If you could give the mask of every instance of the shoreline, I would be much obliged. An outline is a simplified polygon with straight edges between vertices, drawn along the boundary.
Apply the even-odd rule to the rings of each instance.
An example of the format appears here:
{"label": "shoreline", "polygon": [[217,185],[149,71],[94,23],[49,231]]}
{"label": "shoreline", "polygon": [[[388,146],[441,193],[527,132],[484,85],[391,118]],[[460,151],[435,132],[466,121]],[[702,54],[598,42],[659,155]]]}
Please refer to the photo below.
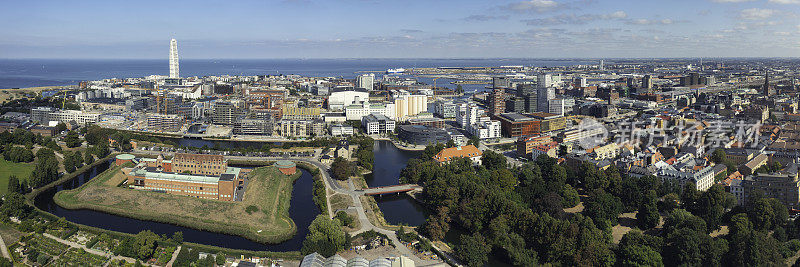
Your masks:
{"label": "shoreline", "polygon": [[399,144],[394,140],[390,138],[384,137],[379,137],[369,136],[375,140],[385,141],[389,141],[391,143],[398,149],[406,151],[424,151],[425,147],[420,148],[414,147],[415,148],[403,146]]}

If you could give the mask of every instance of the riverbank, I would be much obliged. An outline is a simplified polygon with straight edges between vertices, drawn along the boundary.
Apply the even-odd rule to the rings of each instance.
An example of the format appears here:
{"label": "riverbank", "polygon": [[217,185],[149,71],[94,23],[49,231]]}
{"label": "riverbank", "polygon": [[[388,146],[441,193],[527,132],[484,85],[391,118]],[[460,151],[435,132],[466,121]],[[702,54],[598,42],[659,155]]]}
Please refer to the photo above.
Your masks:
{"label": "riverbank", "polygon": [[[242,201],[230,202],[203,199],[145,191],[127,189],[116,186],[125,179],[120,166],[115,166],[76,189],[60,191],[53,197],[56,204],[67,209],[88,209],[131,218],[172,224],[207,231],[241,236],[257,242],[275,244],[291,239],[297,231],[297,227],[290,217],[288,211],[294,179],[300,178],[300,173],[290,176],[285,176],[273,167],[261,167],[250,173],[249,183]],[[255,212],[251,206],[256,207]]]}
{"label": "riverbank", "polygon": [[375,140],[388,141],[392,143],[395,147],[402,150],[411,151],[424,151],[426,146],[412,145],[404,145],[399,142],[399,141],[389,138],[385,137],[373,136],[369,136],[371,137]]}

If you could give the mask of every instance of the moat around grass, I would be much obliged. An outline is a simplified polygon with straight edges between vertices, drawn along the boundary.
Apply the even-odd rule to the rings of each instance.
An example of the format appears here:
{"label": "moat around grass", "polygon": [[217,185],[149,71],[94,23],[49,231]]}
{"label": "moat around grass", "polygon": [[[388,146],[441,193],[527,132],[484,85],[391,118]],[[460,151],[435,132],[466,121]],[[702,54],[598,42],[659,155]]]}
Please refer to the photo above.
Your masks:
{"label": "moat around grass", "polygon": [[254,169],[248,176],[249,181],[242,201],[234,202],[211,200],[124,188],[119,186],[125,179],[121,166],[114,166],[83,185],[75,189],[59,191],[54,196],[55,204],[68,209],[89,209],[132,218],[173,224],[196,229],[241,236],[262,243],[279,243],[290,239],[298,230],[296,225],[289,216],[289,208],[294,180],[300,177],[301,171],[288,177],[272,166]]}

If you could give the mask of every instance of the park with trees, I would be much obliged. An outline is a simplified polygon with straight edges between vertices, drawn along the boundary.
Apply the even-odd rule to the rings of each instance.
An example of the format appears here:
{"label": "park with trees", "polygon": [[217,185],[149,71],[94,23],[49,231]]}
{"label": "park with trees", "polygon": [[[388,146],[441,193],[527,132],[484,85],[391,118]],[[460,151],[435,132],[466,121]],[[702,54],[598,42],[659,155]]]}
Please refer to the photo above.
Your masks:
{"label": "park with trees", "polygon": [[[503,156],[491,151],[484,151],[482,166],[473,166],[467,158],[454,159],[449,164],[441,165],[429,158],[445,146],[439,145],[427,148],[419,158],[410,160],[401,174],[401,181],[425,186],[421,201],[433,212],[418,231],[433,240],[443,240],[450,230],[459,229],[462,233],[457,240],[445,240],[455,245],[454,254],[467,266],[483,266],[492,258],[517,266],[528,266],[546,264],[570,266],[727,266],[782,265],[800,249],[800,223],[788,220],[787,208],[778,200],[758,194],[749,197],[749,202],[738,207],[733,196],[719,184],[701,193],[689,181],[682,188],[678,183],[651,176],[634,177],[623,174],[613,166],[601,169],[590,163],[560,164],[553,158],[543,156],[517,167],[508,167]],[[626,233],[618,243],[613,242],[612,230],[621,223],[621,213],[635,213],[634,229]],[[564,212],[580,203],[584,209],[579,212]]]}

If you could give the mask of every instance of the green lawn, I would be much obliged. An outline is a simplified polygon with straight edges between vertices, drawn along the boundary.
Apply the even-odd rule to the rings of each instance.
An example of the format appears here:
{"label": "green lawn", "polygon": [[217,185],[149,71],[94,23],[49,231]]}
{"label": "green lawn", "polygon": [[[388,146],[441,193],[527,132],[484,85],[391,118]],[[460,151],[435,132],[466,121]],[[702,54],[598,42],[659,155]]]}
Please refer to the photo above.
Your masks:
{"label": "green lawn", "polygon": [[[90,209],[135,218],[175,224],[192,228],[242,236],[263,243],[278,243],[289,239],[298,231],[288,212],[294,180],[300,176],[300,172],[291,176],[284,175],[276,168],[271,166],[254,169],[249,175],[249,183],[246,189],[243,200],[234,202],[203,199],[163,193],[123,188],[116,186],[125,178],[120,167],[114,166],[77,189],[60,191],[53,198],[59,206],[69,209]],[[247,206],[254,206],[258,208],[257,212],[246,213]]]}
{"label": "green lawn", "polygon": [[10,176],[14,175],[21,179],[27,180],[31,174],[33,170],[35,165],[32,163],[14,163],[1,158],[0,159],[0,195],[7,193],[8,189],[8,181]]}

